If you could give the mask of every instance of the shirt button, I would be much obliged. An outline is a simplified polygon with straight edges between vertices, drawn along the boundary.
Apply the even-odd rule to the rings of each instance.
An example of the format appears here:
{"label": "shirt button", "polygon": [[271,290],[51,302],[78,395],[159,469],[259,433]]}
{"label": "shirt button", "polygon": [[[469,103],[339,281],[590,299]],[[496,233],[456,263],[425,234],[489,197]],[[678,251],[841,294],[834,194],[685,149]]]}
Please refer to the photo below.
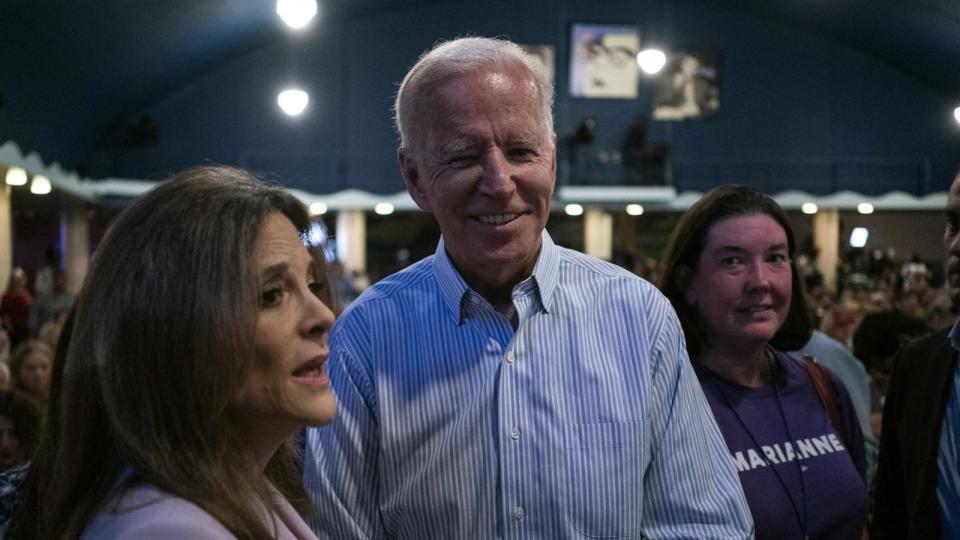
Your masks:
{"label": "shirt button", "polygon": [[525,512],[523,507],[522,506],[518,506],[516,507],[515,507],[513,515],[516,520],[522,520],[525,516]]}
{"label": "shirt button", "polygon": [[507,352],[506,359],[508,363],[513,363],[515,359],[515,355],[513,351],[512,350]]}
{"label": "shirt button", "polygon": [[519,428],[515,427],[513,427],[511,431],[511,438],[514,440],[518,440],[520,437],[520,432]]}

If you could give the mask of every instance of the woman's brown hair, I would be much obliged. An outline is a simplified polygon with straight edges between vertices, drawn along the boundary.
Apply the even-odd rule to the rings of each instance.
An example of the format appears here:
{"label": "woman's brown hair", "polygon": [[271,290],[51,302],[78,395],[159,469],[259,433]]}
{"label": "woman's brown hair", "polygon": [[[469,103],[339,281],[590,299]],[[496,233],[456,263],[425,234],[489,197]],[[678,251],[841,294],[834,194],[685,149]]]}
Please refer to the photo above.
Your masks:
{"label": "woman's brown hair", "polygon": [[735,185],[723,185],[709,191],[685,212],[670,238],[664,256],[664,268],[659,285],[660,289],[671,302],[677,313],[684,332],[690,359],[695,360],[705,345],[705,335],[696,308],[687,303],[685,292],[698,268],[700,257],[706,246],[707,234],[714,224],[727,218],[755,214],[768,215],[782,227],[787,237],[792,277],[792,292],[787,319],[769,343],[776,349],[787,351],[800,349],[810,339],[812,328],[802,282],[794,264],[796,245],[793,231],[785,212],[773,199],[754,188]]}
{"label": "woman's brown hair", "polygon": [[[134,201],[116,220],[98,249],[74,310],[67,322],[57,348],[48,423],[26,481],[24,497],[11,523],[8,538],[71,538],[79,536],[102,505],[127,488],[146,483],[199,505],[239,539],[269,538],[275,535],[262,521],[262,507],[270,505],[268,486],[254,471],[253,456],[241,451],[243,434],[236,431],[227,407],[252,367],[259,292],[254,257],[257,239],[264,217],[279,211],[308,237],[309,215],[299,201],[280,188],[267,185],[245,171],[226,167],[200,167],[181,173]],[[279,450],[267,468],[267,476],[302,511],[308,506],[289,444]],[[321,249],[310,249],[318,264],[317,281],[328,285]],[[127,482],[116,484],[125,466],[132,472]],[[330,305],[329,285],[322,300]]]}

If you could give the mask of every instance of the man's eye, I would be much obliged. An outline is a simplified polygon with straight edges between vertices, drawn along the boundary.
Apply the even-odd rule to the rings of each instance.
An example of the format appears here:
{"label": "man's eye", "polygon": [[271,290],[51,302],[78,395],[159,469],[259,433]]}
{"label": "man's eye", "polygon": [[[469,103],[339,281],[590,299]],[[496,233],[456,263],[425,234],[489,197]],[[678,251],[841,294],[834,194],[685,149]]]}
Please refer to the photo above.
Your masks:
{"label": "man's eye", "polygon": [[528,158],[536,155],[536,151],[530,148],[515,148],[510,150],[509,154],[511,158]]}
{"label": "man's eye", "polygon": [[262,307],[271,307],[279,305],[283,296],[282,288],[276,287],[267,290],[261,293],[260,303]]}
{"label": "man's eye", "polygon": [[736,256],[726,257],[720,259],[721,266],[729,267],[739,265],[742,263],[742,258]]}
{"label": "man's eye", "polygon": [[469,154],[453,156],[448,162],[451,166],[458,167],[464,167],[469,166],[476,162],[477,158],[475,155]]}
{"label": "man's eye", "polygon": [[788,257],[784,254],[780,253],[771,254],[768,258],[768,262],[773,263],[782,264],[788,262]]}

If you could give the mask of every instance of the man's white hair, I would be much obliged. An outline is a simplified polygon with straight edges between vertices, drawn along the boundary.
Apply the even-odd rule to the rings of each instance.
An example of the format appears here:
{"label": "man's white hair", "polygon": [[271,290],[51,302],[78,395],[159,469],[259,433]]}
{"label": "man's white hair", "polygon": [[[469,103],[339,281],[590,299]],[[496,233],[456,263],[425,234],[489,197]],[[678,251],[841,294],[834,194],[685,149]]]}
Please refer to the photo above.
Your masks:
{"label": "man's white hair", "polygon": [[445,79],[473,72],[493,70],[506,66],[520,64],[529,72],[536,88],[540,110],[541,126],[545,143],[553,144],[553,117],[552,110],[554,99],[553,88],[545,74],[541,63],[532,58],[518,45],[505,39],[477,37],[466,37],[440,43],[422,55],[404,77],[397,94],[394,107],[396,129],[400,137],[400,148],[416,155],[423,146],[426,129],[423,120],[423,101],[428,99],[434,84]]}

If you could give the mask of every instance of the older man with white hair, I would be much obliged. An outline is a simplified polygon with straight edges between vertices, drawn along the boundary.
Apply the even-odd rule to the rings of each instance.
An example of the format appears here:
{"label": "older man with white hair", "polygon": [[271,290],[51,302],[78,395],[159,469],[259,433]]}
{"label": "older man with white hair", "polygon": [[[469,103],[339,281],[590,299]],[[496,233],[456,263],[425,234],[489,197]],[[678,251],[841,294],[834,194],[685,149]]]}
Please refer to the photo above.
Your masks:
{"label": "older man with white hair", "polygon": [[752,521],[735,470],[690,365],[677,319],[667,300],[647,282],[615,266],[555,245],[545,230],[555,183],[556,149],[552,123],[553,91],[543,74],[518,46],[506,40],[466,38],[443,43],[424,54],[403,80],[396,101],[396,120],[401,139],[399,162],[408,191],[420,207],[434,215],[443,233],[435,254],[371,287],[344,312],[331,337],[330,376],[341,405],[333,426],[307,432],[305,482],[314,504],[313,526],[323,538],[746,538],[752,534]]}

